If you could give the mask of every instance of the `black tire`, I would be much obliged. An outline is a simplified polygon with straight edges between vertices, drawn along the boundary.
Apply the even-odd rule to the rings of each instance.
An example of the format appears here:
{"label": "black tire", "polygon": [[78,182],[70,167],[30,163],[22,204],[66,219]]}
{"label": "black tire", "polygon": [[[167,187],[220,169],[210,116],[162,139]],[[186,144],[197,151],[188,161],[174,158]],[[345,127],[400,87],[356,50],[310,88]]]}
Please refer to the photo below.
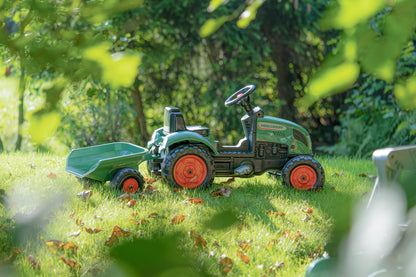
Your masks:
{"label": "black tire", "polygon": [[288,161],[285,165],[282,170],[282,181],[283,185],[288,187],[292,187],[299,190],[308,190],[322,188],[325,182],[325,175],[324,170],[318,161],[313,158],[309,156],[297,156]]}
{"label": "black tire", "polygon": [[126,193],[136,193],[139,189],[140,191],[144,188],[144,184],[145,182],[143,176],[136,170],[132,168],[123,168],[119,170],[118,170],[116,174],[115,174],[110,182],[110,185],[114,188],[118,188],[116,189],[122,190]]}
{"label": "black tire", "polygon": [[215,168],[213,159],[209,153],[205,150],[193,145],[184,145],[174,149],[167,155],[162,163],[162,179],[171,186],[177,188],[182,188],[191,189],[198,188],[205,189],[211,186],[215,176]]}

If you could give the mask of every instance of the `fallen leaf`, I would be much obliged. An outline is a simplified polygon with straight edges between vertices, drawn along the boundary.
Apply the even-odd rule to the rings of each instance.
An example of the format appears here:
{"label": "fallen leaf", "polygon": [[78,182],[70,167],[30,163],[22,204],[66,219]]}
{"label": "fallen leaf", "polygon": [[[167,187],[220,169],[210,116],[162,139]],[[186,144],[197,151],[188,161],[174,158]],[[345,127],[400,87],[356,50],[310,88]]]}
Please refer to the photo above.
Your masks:
{"label": "fallen leaf", "polygon": [[134,217],[139,216],[139,214],[140,213],[135,212],[130,215]]}
{"label": "fallen leaf", "polygon": [[137,202],[133,199],[132,198],[129,202],[128,200],[127,206],[129,207],[133,207],[136,203]]}
{"label": "fallen leaf", "polygon": [[248,223],[243,223],[242,225],[238,225],[237,227],[240,231],[244,228],[243,227],[249,228],[250,227]]}
{"label": "fallen leaf", "polygon": [[206,244],[207,244],[206,240],[204,239],[199,235],[195,234],[194,237],[194,244],[192,248],[192,249],[197,248],[207,248]]}
{"label": "fallen leaf", "polygon": [[155,180],[157,179],[150,178],[144,178],[145,183],[152,184],[157,181]]}
{"label": "fallen leaf", "polygon": [[84,224],[84,222],[79,219],[76,219],[76,225],[81,226],[85,225]]}
{"label": "fallen leaf", "polygon": [[28,255],[27,260],[30,265],[31,265],[33,269],[40,269],[40,265],[39,261],[35,259],[32,255]]}
{"label": "fallen leaf", "polygon": [[185,220],[185,216],[181,214],[182,215],[178,215],[174,217],[173,218],[170,223],[172,225],[181,223]]}
{"label": "fallen leaf", "polygon": [[175,188],[174,187],[173,192],[177,193],[181,193],[184,191],[180,188]]}
{"label": "fallen leaf", "polygon": [[51,179],[56,179],[57,177],[57,175],[51,172],[52,173],[50,173],[46,176]]}
{"label": "fallen leaf", "polygon": [[337,173],[339,172],[334,172],[336,173],[331,174],[331,176],[345,176],[347,175],[343,172]]}
{"label": "fallen leaf", "polygon": [[184,200],[183,203],[186,203],[199,204],[204,202],[204,200],[200,198],[189,198],[191,199]]}
{"label": "fallen leaf", "polygon": [[311,220],[311,217],[307,216],[301,220],[304,222],[307,222]]}
{"label": "fallen leaf", "polygon": [[86,200],[92,196],[93,192],[92,190],[87,190],[89,191],[84,191],[77,194],[77,195],[81,200],[85,202]]}
{"label": "fallen leaf", "polygon": [[126,193],[116,198],[119,199],[121,201],[130,201],[132,199],[131,195],[130,195]]}
{"label": "fallen leaf", "polygon": [[113,230],[113,234],[117,237],[127,237],[131,236],[131,232],[127,229],[123,229],[120,227],[116,225],[117,226],[114,226]]}
{"label": "fallen leaf", "polygon": [[111,234],[104,244],[106,246],[112,246],[119,241],[118,237],[112,232]]}
{"label": "fallen leaf", "polygon": [[368,176],[366,174],[362,173],[358,175],[360,176],[359,177],[367,178],[366,177]]}
{"label": "fallen leaf", "polygon": [[274,239],[270,241],[269,241],[266,246],[266,249],[269,249],[274,246],[278,245],[278,244],[280,240],[278,239]]}
{"label": "fallen leaf", "polygon": [[167,218],[163,215],[161,215],[157,213],[152,213],[147,217],[150,218]]}
{"label": "fallen leaf", "polygon": [[18,254],[22,253],[20,249],[16,248],[14,248],[13,247],[12,252],[6,260],[0,260],[0,264],[7,263],[11,263],[15,259]]}
{"label": "fallen leaf", "polygon": [[148,185],[143,192],[139,193],[139,195],[146,197],[153,195],[153,193],[158,192],[153,186],[149,185]]}
{"label": "fallen leaf", "polygon": [[95,227],[91,228],[84,228],[86,229],[84,230],[90,234],[94,234],[102,231],[103,230]]}
{"label": "fallen leaf", "polygon": [[284,263],[282,262],[276,262],[276,264],[272,266],[269,267],[269,272],[271,273],[279,269],[283,266],[284,266]]}
{"label": "fallen leaf", "polygon": [[249,251],[251,248],[251,246],[246,242],[244,241],[240,243],[239,246],[240,247],[245,251]]}
{"label": "fallen leaf", "polygon": [[78,249],[78,245],[77,247],[73,242],[66,242],[62,244],[61,243],[60,248],[62,248],[64,250],[71,250],[76,251]]}
{"label": "fallen leaf", "polygon": [[285,230],[282,232],[282,236],[286,235],[291,233],[291,230]]}
{"label": "fallen leaf", "polygon": [[213,198],[221,196],[230,197],[231,191],[231,187],[225,187],[225,186],[218,189],[214,189],[216,190],[211,191],[211,195]]}
{"label": "fallen leaf", "polygon": [[100,219],[102,221],[103,220],[101,216],[94,215],[95,220],[96,219]]}
{"label": "fallen leaf", "polygon": [[249,263],[250,260],[248,256],[240,250],[238,248],[237,251],[237,256],[241,258],[245,263]]}
{"label": "fallen leaf", "polygon": [[73,233],[68,236],[70,237],[76,237],[80,235],[81,231],[82,230],[78,230],[78,231]]}
{"label": "fallen leaf", "polygon": [[67,259],[62,256],[61,255],[61,260],[66,264],[69,266],[74,269],[79,270],[81,267],[77,262],[76,260]]}
{"label": "fallen leaf", "polygon": [[302,235],[301,235],[299,230],[297,230],[296,235],[295,234],[294,238],[298,239],[302,237]]}
{"label": "fallen leaf", "polygon": [[228,185],[234,182],[235,180],[235,178],[233,177],[231,178],[230,178],[226,181],[224,182],[219,183],[223,185]]}
{"label": "fallen leaf", "polygon": [[220,244],[216,241],[214,241],[212,245],[212,246],[219,247],[220,247]]}
{"label": "fallen leaf", "polygon": [[285,213],[281,212],[269,211],[271,210],[267,211],[267,214],[276,215],[281,216],[285,216]]}
{"label": "fallen leaf", "polygon": [[233,267],[233,262],[231,258],[224,256],[226,255],[221,255],[218,261],[220,272],[223,273],[228,274],[230,272]]}
{"label": "fallen leaf", "polygon": [[72,219],[74,217],[75,213],[75,211],[71,213],[70,216]]}
{"label": "fallen leaf", "polygon": [[313,209],[308,207],[307,209],[301,211],[308,214],[309,214],[313,213]]}
{"label": "fallen leaf", "polygon": [[53,240],[45,241],[43,237],[41,236],[40,238],[45,244],[51,252],[55,254],[60,248],[63,244],[63,242],[58,240]]}
{"label": "fallen leaf", "polygon": [[142,225],[148,223],[149,221],[145,219],[141,219],[140,221],[137,221],[133,219],[129,219],[129,221],[135,225]]}

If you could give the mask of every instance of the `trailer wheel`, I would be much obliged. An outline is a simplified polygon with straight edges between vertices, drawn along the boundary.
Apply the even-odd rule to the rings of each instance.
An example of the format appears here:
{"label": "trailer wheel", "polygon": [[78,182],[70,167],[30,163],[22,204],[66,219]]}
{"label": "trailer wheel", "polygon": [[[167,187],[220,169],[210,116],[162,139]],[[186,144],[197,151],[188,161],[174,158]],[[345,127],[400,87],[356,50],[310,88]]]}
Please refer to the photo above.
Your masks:
{"label": "trailer wheel", "polygon": [[205,189],[211,186],[215,176],[215,169],[213,159],[208,153],[207,151],[196,146],[183,145],[170,152],[165,158],[162,164],[162,177],[170,186],[188,189],[201,188]]}
{"label": "trailer wheel", "polygon": [[142,175],[137,170],[130,168],[125,168],[121,169],[115,174],[110,182],[110,185],[115,188],[122,190],[126,193],[135,193],[139,190],[142,190],[144,186],[144,180]]}
{"label": "trailer wheel", "polygon": [[294,188],[300,190],[308,190],[315,189],[323,187],[325,180],[325,174],[323,169],[319,162],[309,156],[297,156],[288,161],[285,165],[282,170],[282,179],[283,185]]}

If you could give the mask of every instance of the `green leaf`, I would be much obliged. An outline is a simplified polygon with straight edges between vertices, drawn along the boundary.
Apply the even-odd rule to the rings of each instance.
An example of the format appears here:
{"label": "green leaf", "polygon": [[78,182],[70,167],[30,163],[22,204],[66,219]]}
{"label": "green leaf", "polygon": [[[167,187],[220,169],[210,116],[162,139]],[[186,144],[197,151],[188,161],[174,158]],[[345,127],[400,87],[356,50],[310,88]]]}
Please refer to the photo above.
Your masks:
{"label": "green leaf", "polygon": [[225,0],[211,0],[209,5],[207,9],[208,12],[210,13],[214,11],[225,2],[227,1]]}
{"label": "green leaf", "polygon": [[253,21],[256,17],[258,9],[264,2],[264,0],[255,0],[257,1],[253,1],[251,5],[247,7],[245,11],[241,14],[239,19],[237,22],[237,26],[242,29],[244,29],[248,27],[251,21]]}
{"label": "green leaf", "polygon": [[353,27],[359,23],[364,21],[370,18],[382,10],[383,10],[386,5],[386,0],[339,0],[335,3],[332,3],[328,8],[323,17],[320,24],[323,29],[347,29]]}
{"label": "green leaf", "polygon": [[396,129],[396,133],[400,131],[408,125],[408,122],[406,121],[402,121],[398,126]]}
{"label": "green leaf", "polygon": [[326,66],[322,66],[320,70],[309,82],[305,96],[301,98],[298,104],[300,110],[302,110],[307,108],[319,99],[345,90],[349,87],[355,82],[359,75],[360,71],[359,64],[352,62],[344,62],[338,65]]}
{"label": "green leaf", "polygon": [[416,77],[410,77],[405,81],[396,85],[394,89],[394,94],[397,99],[400,106],[405,109],[416,109]]}
{"label": "green leaf", "polygon": [[43,109],[39,109],[29,114],[28,119],[29,117],[29,122],[28,133],[30,134],[31,138],[34,143],[41,143],[43,142],[56,131],[60,123],[61,117],[58,111],[47,111]]}
{"label": "green leaf", "polygon": [[84,50],[84,58],[89,60],[94,61],[101,67],[102,71],[102,80],[110,85],[115,88],[124,86],[127,87],[133,84],[134,80],[138,73],[138,67],[142,59],[135,53],[118,52],[111,55],[109,51],[111,45],[108,43],[103,43]]}
{"label": "green leaf", "polygon": [[229,17],[227,16],[222,16],[222,17],[215,19],[211,19],[207,20],[201,28],[199,33],[202,38],[209,36],[218,30],[223,24],[229,20]]}

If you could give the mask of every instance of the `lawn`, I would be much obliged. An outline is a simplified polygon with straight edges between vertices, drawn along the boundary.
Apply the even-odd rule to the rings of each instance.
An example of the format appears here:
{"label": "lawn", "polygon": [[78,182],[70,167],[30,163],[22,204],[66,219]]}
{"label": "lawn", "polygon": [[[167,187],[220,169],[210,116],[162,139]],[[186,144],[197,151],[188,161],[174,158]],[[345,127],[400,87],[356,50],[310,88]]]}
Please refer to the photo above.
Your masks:
{"label": "lawn", "polygon": [[[228,178],[216,178],[213,187],[205,191],[175,191],[157,180],[149,186],[145,193],[133,195],[132,199],[120,199],[121,193],[110,188],[108,184],[96,184],[86,185],[77,181],[75,177],[65,172],[65,157],[41,154],[0,154],[0,181],[2,192],[0,210],[0,275],[47,276],[95,276],[99,275],[114,276],[122,272],[131,276],[173,276],[217,276],[228,272],[228,276],[303,276],[309,263],[323,255],[325,244],[331,240],[331,231],[338,227],[333,218],[339,218],[339,212],[348,211],[352,203],[367,200],[375,180],[364,176],[377,173],[370,160],[324,157],[317,157],[326,171],[326,182],[323,190],[310,192],[298,191],[282,187],[280,178],[273,178],[267,174],[249,179],[238,179],[226,185]],[[230,194],[213,197],[212,191],[224,187],[231,187]],[[89,190],[93,192],[84,201],[76,194]],[[349,221],[347,212],[344,221]],[[147,172],[142,166],[140,172]]]}

